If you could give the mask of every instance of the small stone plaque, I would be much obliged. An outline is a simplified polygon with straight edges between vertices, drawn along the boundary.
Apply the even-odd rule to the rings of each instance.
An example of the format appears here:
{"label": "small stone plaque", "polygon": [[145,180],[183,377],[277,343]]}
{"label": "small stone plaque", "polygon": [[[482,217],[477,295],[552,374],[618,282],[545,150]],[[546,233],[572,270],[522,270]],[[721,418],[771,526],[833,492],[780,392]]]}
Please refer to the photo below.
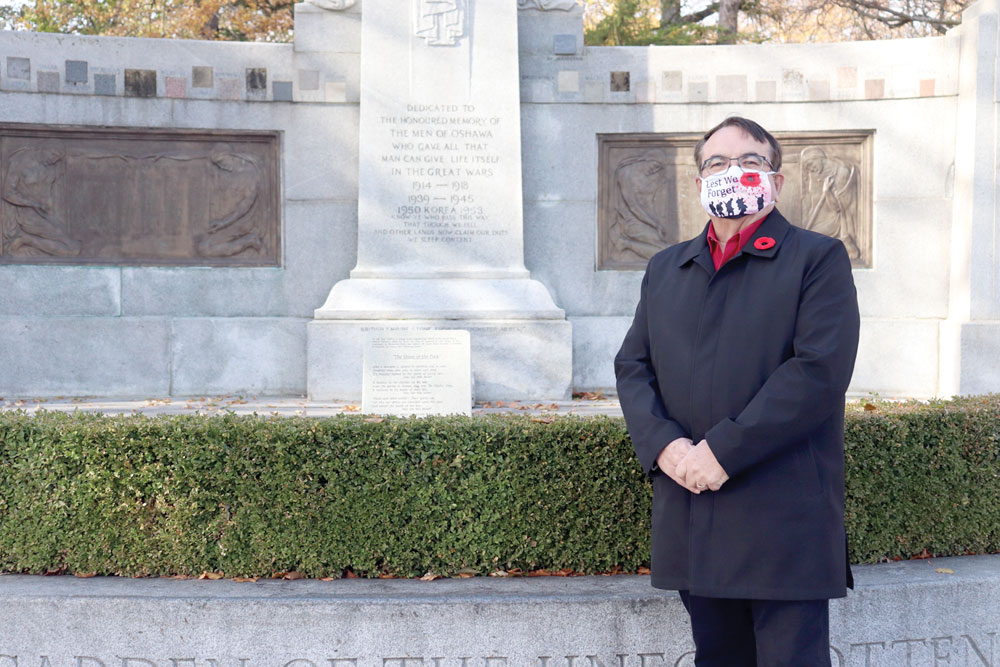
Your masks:
{"label": "small stone plaque", "polygon": [[60,88],[59,76],[59,72],[39,72],[37,76],[37,83],[38,91],[49,93],[59,92]]}
{"label": "small stone plaque", "polygon": [[136,97],[149,98],[156,97],[157,91],[157,74],[155,70],[145,70],[125,69],[125,95],[128,97]]}
{"label": "small stone plaque", "polygon": [[386,331],[369,333],[365,340],[363,366],[362,411],[368,414],[390,414],[404,416],[425,416],[435,414],[456,414],[471,415],[472,404],[470,334],[464,330],[427,330],[423,331]]}
{"label": "small stone plaque", "polygon": [[346,88],[346,82],[342,81],[332,81],[325,84],[325,98],[326,102],[337,103],[342,103],[347,101]]}
{"label": "small stone plaque", "polygon": [[628,92],[630,89],[630,72],[625,71],[621,72],[610,72],[610,88],[611,92]]}
{"label": "small stone plaque", "polygon": [[192,69],[192,87],[197,88],[212,88],[214,85],[214,70],[212,67],[204,66],[194,66]]}
{"label": "small stone plaque", "polygon": [[94,80],[95,86],[95,94],[112,96],[116,94],[116,74],[95,74]]}
{"label": "small stone plaque", "polygon": [[266,91],[267,85],[267,72],[266,68],[246,68],[246,86],[248,91],[253,92]]}
{"label": "small stone plaque", "polygon": [[300,90],[307,91],[314,91],[319,90],[319,70],[299,70],[299,84]]}
{"label": "small stone plaque", "polygon": [[26,80],[30,80],[31,76],[31,72],[30,59],[21,57],[7,57],[7,77],[11,79]]}
{"label": "small stone plaque", "polygon": [[67,83],[87,83],[89,77],[88,68],[88,61],[65,60],[65,75]]}
{"label": "small stone plaque", "polygon": [[165,85],[165,96],[173,98],[185,98],[187,93],[187,83],[185,77],[167,76],[164,81]]}
{"label": "small stone plaque", "polygon": [[554,55],[567,56],[575,55],[577,51],[577,46],[576,35],[570,34],[556,34],[553,40],[553,49]]}
{"label": "small stone plaque", "polygon": [[665,92],[682,92],[683,75],[682,71],[676,70],[671,71],[663,71],[662,76],[662,87]]}
{"label": "small stone plaque", "polygon": [[218,84],[218,93],[220,98],[226,100],[237,100],[242,99],[242,89],[240,79],[233,77],[220,77]]}
{"label": "small stone plaque", "polygon": [[579,72],[574,70],[558,71],[557,82],[559,93],[578,93],[580,90],[580,81]]}
{"label": "small stone plaque", "polygon": [[273,89],[273,100],[289,102],[293,101],[293,89],[292,82],[288,81],[274,81],[272,85]]}

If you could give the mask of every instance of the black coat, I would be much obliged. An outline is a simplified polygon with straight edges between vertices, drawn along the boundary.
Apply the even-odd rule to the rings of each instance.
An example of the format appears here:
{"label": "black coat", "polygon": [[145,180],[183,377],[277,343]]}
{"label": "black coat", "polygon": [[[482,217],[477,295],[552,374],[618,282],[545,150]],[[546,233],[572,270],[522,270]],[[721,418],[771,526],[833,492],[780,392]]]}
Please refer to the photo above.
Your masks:
{"label": "black coat", "polygon": [[[659,588],[685,590],[700,596],[766,599],[818,599],[844,597],[849,576],[844,525],[844,398],[853,370],[859,335],[859,313],[849,257],[841,241],[792,226],[775,209],[740,252],[715,272],[706,233],[657,253],[648,263],[635,316],[615,361],[618,393],[636,454],[653,483],[652,536],[652,585]],[[653,466],[659,453],[671,440],[687,436],[697,444],[703,437],[730,478],[720,490],[691,494]]]}

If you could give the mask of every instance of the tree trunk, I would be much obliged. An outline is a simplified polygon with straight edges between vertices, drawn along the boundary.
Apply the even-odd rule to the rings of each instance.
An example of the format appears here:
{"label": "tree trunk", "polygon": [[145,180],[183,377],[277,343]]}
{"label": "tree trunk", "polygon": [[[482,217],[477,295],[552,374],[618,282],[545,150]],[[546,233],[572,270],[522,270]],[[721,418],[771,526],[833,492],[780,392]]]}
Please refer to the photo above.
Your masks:
{"label": "tree trunk", "polygon": [[719,7],[718,32],[718,43],[723,44],[730,44],[735,43],[737,35],[738,23],[738,14],[744,0],[720,0]]}
{"label": "tree trunk", "polygon": [[682,15],[681,8],[681,4],[680,0],[660,0],[661,14],[660,26],[661,28],[678,23]]}

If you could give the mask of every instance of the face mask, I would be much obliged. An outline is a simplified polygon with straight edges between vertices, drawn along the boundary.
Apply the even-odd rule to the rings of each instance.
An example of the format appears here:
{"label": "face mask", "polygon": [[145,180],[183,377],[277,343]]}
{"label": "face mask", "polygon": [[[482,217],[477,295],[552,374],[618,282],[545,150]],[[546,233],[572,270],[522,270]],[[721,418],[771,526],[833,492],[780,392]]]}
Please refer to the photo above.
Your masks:
{"label": "face mask", "polygon": [[774,203],[771,182],[767,176],[777,172],[743,172],[739,166],[734,164],[729,167],[727,171],[711,175],[703,178],[700,196],[702,205],[709,215],[720,218],[738,218],[757,213]]}

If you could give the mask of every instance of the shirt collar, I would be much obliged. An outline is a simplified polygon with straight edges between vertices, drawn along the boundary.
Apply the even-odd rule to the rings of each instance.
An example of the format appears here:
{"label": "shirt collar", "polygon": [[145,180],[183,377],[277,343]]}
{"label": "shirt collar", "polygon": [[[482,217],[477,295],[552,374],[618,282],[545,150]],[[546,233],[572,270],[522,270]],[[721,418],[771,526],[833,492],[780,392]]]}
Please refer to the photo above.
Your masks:
{"label": "shirt collar", "polygon": [[[743,253],[765,258],[772,258],[777,252],[790,227],[790,223],[781,215],[776,207],[764,220],[752,235],[750,241],[742,249]],[[683,265],[704,253],[707,266],[714,268],[707,239],[711,224],[708,222],[700,235],[687,243],[687,247],[681,252],[678,258],[678,266]],[[757,240],[765,237],[774,241],[773,245],[761,243],[771,247],[759,248],[755,245]]]}

